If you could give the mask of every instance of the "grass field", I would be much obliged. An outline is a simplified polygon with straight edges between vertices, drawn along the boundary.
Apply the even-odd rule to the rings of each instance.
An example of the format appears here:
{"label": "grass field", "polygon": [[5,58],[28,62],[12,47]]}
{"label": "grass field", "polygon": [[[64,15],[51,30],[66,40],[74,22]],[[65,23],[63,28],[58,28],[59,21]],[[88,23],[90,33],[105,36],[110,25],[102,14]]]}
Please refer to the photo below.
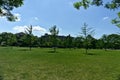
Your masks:
{"label": "grass field", "polygon": [[0,47],[0,80],[120,80],[120,51],[118,50],[115,51],[111,50],[106,51],[102,50],[89,50],[90,55],[85,55],[83,49],[62,49],[58,49],[56,53],[51,53],[52,49],[38,48],[31,49],[33,50],[31,51],[27,50],[27,48],[15,48],[11,49],[11,48]]}

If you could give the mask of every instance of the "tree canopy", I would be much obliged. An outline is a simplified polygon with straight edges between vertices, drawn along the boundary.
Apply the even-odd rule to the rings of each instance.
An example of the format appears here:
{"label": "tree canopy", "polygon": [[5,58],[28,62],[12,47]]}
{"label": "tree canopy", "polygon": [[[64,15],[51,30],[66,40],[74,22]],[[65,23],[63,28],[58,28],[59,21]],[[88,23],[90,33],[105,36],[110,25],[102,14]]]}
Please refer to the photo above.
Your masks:
{"label": "tree canopy", "polygon": [[30,50],[31,52],[32,42],[32,33],[33,29],[32,25],[30,26],[28,26],[25,31],[26,35],[27,33],[27,38]]}
{"label": "tree canopy", "polygon": [[8,21],[16,21],[16,19],[18,19],[11,11],[15,8],[17,8],[23,5],[23,1],[25,0],[0,0],[0,16],[2,17],[6,17]]}
{"label": "tree canopy", "polygon": [[[89,7],[94,5],[97,6],[102,6],[106,8],[111,10],[115,10],[120,8],[120,0],[110,0],[107,2],[104,0],[82,0],[74,3],[74,7],[79,10],[81,6],[82,7],[85,9],[89,8]],[[120,29],[120,10],[117,15],[118,15],[118,17],[112,20],[112,23],[119,27]]]}
{"label": "tree canopy", "polygon": [[[120,35],[118,34],[111,34],[109,35],[103,35],[101,38],[97,39],[90,35],[89,35],[85,38],[87,38],[87,49],[106,49],[104,50],[111,49],[120,49]],[[26,47],[30,47],[30,44],[28,34],[22,32],[14,34],[12,33],[2,32],[4,33],[0,33],[0,46],[7,46],[14,47],[12,46]],[[67,36],[65,36],[61,35],[63,36],[58,35],[57,37],[56,35],[57,42],[54,42],[58,44],[56,45],[55,46],[55,47],[62,48],[86,48],[85,43],[86,43],[86,39],[82,36],[84,35],[81,35],[77,37],[73,37],[69,35]],[[53,36],[50,34],[45,34],[40,37],[36,37],[38,36],[31,35],[31,47],[37,47],[52,48],[54,47],[53,44],[53,38],[50,38]]]}
{"label": "tree canopy", "polygon": [[56,25],[55,25],[49,29],[50,33],[51,33],[52,43],[54,48],[54,52],[56,52],[57,39],[57,37],[59,33],[59,28],[58,30]]}
{"label": "tree canopy", "polygon": [[86,53],[87,55],[88,46],[89,42],[88,38],[89,36],[93,37],[90,35],[94,34],[94,29],[93,31],[91,27],[90,29],[86,23],[84,23],[83,27],[81,29],[81,35],[82,33],[84,40],[85,38],[85,45]]}

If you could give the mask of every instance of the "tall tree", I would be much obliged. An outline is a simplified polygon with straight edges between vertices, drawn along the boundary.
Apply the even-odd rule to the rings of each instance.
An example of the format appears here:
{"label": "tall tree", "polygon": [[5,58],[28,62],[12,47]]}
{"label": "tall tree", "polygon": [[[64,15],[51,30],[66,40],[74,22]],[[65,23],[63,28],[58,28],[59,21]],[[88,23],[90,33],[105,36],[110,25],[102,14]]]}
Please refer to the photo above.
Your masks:
{"label": "tall tree", "polygon": [[88,44],[88,48],[91,49],[95,49],[96,47],[96,40],[93,36],[89,35],[87,36]]}
{"label": "tall tree", "polygon": [[32,34],[33,36],[32,31],[33,30],[32,25],[30,26],[27,28],[26,27],[25,33],[28,35],[28,39],[30,51],[31,51],[32,45]]}
{"label": "tall tree", "polygon": [[15,45],[20,47],[21,46],[26,45],[25,42],[26,38],[26,34],[22,32],[18,33],[15,34],[17,41],[15,44]]}
{"label": "tall tree", "polygon": [[0,16],[2,17],[6,17],[8,21],[16,21],[16,19],[18,19],[12,12],[13,9],[16,8],[17,8],[23,5],[23,1],[25,0],[0,0]]}
{"label": "tall tree", "polygon": [[57,42],[57,36],[59,33],[59,28],[58,30],[56,25],[54,25],[54,26],[49,29],[49,30],[51,34],[52,42],[54,50],[54,52],[56,52]]}
{"label": "tall tree", "polygon": [[75,37],[73,41],[74,47],[79,48],[83,48],[83,44],[84,38],[81,36],[77,37]]}
{"label": "tall tree", "polygon": [[7,44],[9,47],[10,45],[12,49],[12,45],[13,47],[15,42],[16,43],[17,39],[16,41],[16,36],[12,33],[8,33],[7,36],[8,34]]}
{"label": "tall tree", "polygon": [[109,48],[112,49],[120,49],[120,35],[116,34],[110,34],[110,36],[109,34],[107,38],[109,42]]}
{"label": "tall tree", "polygon": [[87,37],[88,35],[92,35],[94,32],[94,31],[91,27],[90,29],[86,23],[84,23],[83,27],[81,29],[81,34],[82,34],[84,38],[84,40],[85,44],[84,42],[85,48],[86,55],[88,52],[87,53],[88,50],[88,41],[89,41]]}
{"label": "tall tree", "polygon": [[107,51],[108,41],[108,36],[105,34],[104,34],[101,39],[102,39],[103,43],[103,44],[105,51]]}
{"label": "tall tree", "polygon": [[73,39],[70,34],[67,36],[66,37],[66,48],[72,48],[73,44],[72,45],[73,42],[72,41]]}
{"label": "tall tree", "polygon": [[[120,7],[120,0],[108,0],[107,2],[102,0],[82,0],[74,3],[74,7],[79,10],[81,8],[79,7],[84,7],[84,9],[90,8],[88,7],[92,5],[99,6],[103,6],[108,9],[112,10],[119,9]],[[118,17],[112,20],[112,23],[119,27],[120,27],[120,10],[118,13]],[[106,2],[106,3],[105,4],[105,2]]]}

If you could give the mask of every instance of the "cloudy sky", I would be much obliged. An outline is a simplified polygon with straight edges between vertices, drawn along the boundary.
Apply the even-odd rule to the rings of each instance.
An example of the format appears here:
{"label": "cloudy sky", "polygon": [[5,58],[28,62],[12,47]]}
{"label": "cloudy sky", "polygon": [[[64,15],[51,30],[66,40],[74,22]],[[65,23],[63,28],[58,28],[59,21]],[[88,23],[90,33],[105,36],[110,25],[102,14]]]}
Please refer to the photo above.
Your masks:
{"label": "cloudy sky", "polygon": [[120,32],[119,28],[111,24],[111,19],[115,18],[117,17],[116,13],[118,12],[116,11],[112,11],[108,10],[103,7],[99,7],[99,8],[94,6],[89,8],[90,9],[84,10],[82,7],[80,10],[76,10],[73,6],[73,3],[79,0],[25,0],[24,3],[25,4],[21,7],[16,9],[15,8],[13,12],[19,19],[15,22],[10,22],[8,21],[3,17],[0,18],[0,32],[10,32],[15,33],[19,32],[24,31],[24,29],[28,26],[33,25],[34,29],[34,35],[38,35],[39,36],[44,35],[44,33],[48,33],[49,32],[49,28],[55,25],[58,27],[60,32],[59,35],[66,35],[70,34],[73,36],[79,36],[79,34],[84,23],[87,23],[90,28],[91,26],[94,30],[95,28],[95,33],[94,37],[99,38],[104,34],[107,34],[116,33]]}

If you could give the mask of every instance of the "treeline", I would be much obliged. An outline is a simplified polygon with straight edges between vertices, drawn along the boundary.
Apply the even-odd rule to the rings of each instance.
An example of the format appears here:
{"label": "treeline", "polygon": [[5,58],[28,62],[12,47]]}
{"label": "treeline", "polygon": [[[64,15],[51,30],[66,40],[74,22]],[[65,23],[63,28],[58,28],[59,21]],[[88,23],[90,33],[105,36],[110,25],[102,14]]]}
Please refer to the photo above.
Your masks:
{"label": "treeline", "polygon": [[[2,32],[4,33],[0,33],[0,45],[3,46],[14,46],[25,47],[29,47],[31,45],[31,47],[54,47],[53,43],[52,42],[53,39],[52,39],[51,35],[47,34],[47,33],[44,35],[40,37],[39,37],[32,35],[31,40],[31,44],[28,43],[30,42],[29,38],[29,35],[25,33],[22,32],[14,34],[12,33]],[[90,35],[87,36],[87,47],[89,49],[120,49],[120,35],[118,34],[111,34],[109,35],[103,35],[100,39],[96,39]],[[57,36],[56,47],[61,48],[84,48],[86,47],[85,44],[85,40],[83,36],[75,37],[73,37],[70,35],[66,36]]]}

